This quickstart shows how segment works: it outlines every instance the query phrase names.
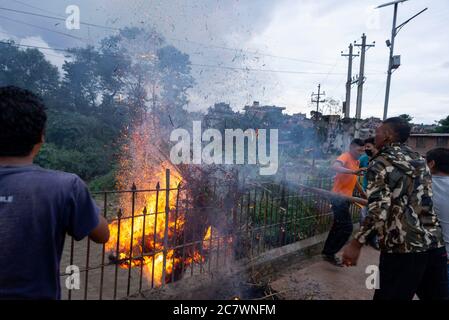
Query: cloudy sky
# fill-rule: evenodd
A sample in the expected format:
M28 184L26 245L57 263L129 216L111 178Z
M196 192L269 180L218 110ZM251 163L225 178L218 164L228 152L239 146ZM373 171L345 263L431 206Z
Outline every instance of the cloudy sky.
M388 0L189 0L57 0L49 1L15 0L0 0L0 39L11 38L24 45L58 48L93 45L102 37L116 33L115 29L127 26L155 27L171 43L190 55L193 73L198 83L190 92L190 110L203 110L217 101L229 102L236 111L255 100L263 104L273 104L286 107L288 113L305 112L309 114L312 109L310 96L320 82L328 98L343 100L345 95L347 58L339 56L342 50L346 51L350 42L361 41L361 34L366 32L368 43L377 42L366 54L366 80L363 98L362 117L382 117L388 53L385 42L390 36L393 11L391 7L376 10L374 7ZM426 7L430 8L404 27L396 38L395 54L400 54L402 65L393 75L389 116L405 113L412 115L417 123L431 123L449 115L449 26L447 22L449 15L449 0L411 0L400 5L398 18L399 24ZM97 26L82 25L80 30L67 30L64 22L49 17L66 17L66 8L69 4L80 7L81 21ZM59 51L43 50L49 60L60 66L65 59ZM352 91L352 116L355 110L356 87ZM354 75L358 72L359 58L354 59ZM24 12L42 15L31 15Z

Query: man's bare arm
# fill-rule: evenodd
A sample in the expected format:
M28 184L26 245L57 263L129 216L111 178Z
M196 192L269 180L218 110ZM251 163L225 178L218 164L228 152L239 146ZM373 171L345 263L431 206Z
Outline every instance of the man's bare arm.
M99 219L99 223L95 229L89 234L89 238L93 241L97 243L106 243L109 239L110 234L107 220L102 216L100 214Z
M344 165L341 161L337 160L336 160L333 164L331 168L338 173L347 174L351 174L358 175L362 173L362 172L366 170L367 169L363 168L356 170L352 170L344 167Z

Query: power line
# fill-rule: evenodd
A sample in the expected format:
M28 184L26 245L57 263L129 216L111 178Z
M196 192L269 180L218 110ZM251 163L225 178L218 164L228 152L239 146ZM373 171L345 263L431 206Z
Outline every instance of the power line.
M337 75L341 75L345 73L335 73L313 72L306 71L286 70L259 69L255 68L235 67L230 66L214 65L191 63L190 65L199 67L214 68L226 69L231 70L238 70L250 72L258 72L279 73L302 74L319 75L328 74ZM70 54L74 54L68 49L58 48L53 48L38 46L29 45L25 45L0 41L3 44L21 47L32 48L57 51L66 52ZM102 54L106 56L116 57L115 55Z
M0 7L0 11L1 10L18 13L28 15L41 17L60 21L66 21L66 18L59 17L46 15L31 12L2 7ZM120 28L116 28L99 25L85 22L80 22L80 24L86 25L88 26L100 28L104 29L108 29L118 31L119 29Z
M30 45L26 45L14 43L4 41L0 41L1 44L5 44L7 45L20 47L31 48L48 50L57 51L69 52L70 53L68 49L53 48L38 46Z
M326 76L324 80L320 82L324 85L327 80L329 76L334 70L338 64L339 63L339 59L337 58L335 61L335 63L333 65L326 74Z
M6 17L0 15L0 18L11 21L17 23L25 25L44 30L58 34L72 38L83 42L87 44L88 44L88 39L78 37L65 33L40 26L32 24L19 20L13 19ZM222 68L231 69L242 69L249 70L246 68L228 67L224 67ZM220 66L206 65L199 65L197 66L212 67L218 67ZM289 71L283 72L284 71L280 71L278 72L287 73L299 73L297 72L293 72ZM329 70L331 71L335 68L336 64L332 65L334 66ZM253 70L261 71L265 71L264 69L255 69ZM322 73L327 75L326 80L329 75L329 73ZM267 73L268 72L272 72L272 70L266 70ZM191 64L194 65L196 64Z
M344 73L336 73L314 72L307 71L287 70L260 69L255 68L241 67L237 67L218 65L212 65L192 63L190 65L198 67L213 68L225 69L230 70L238 70L248 72L256 72L279 73L295 74L316 75L322 75L326 74L339 75L346 74ZM26 45L13 43L2 41L0 41L0 44L4 44L14 46L39 49L56 51L65 52L73 56L73 53L69 49L59 48L41 47L43 46ZM107 54L103 54L104 56L117 57L116 55ZM138 59L144 60L144 58L140 58Z
M40 8L41 7L34 6L24 2L16 0L9 0L14 2L30 8L36 9L40 11L48 13L53 14L62 18L66 18L64 16L60 15L57 14L51 11Z
M209 48L225 50L235 52L240 52L249 54L254 55L258 55L268 57L288 60L300 62L305 63L323 65L329 66L333 66L333 64L325 63L323 63L316 61L304 59L295 58L291 57L281 56L270 54L265 53L257 51L252 51L238 48L226 47L227 46L208 45L193 41L189 40L172 38L167 37L167 39L181 42L185 42L194 44L202 47Z
M3 16L0 15L0 18L6 20L21 24L44 30L50 32L51 32L62 35L68 37L84 42L87 40L76 36L55 30L32 24L19 20L13 19Z
M287 60L300 62L312 64L332 66L332 64L316 61L305 59L274 55L257 51L245 50L245 49L214 45L209 44L205 44L191 40L174 38L170 37L166 37L168 40L189 43L206 48L210 48L230 51L235 52L248 53L246 54L256 55ZM60 16L52 16L35 13L27 11L12 9L10 8L0 7L0 11L1 10L28 15L51 19L61 21L65 21L66 19ZM80 22L80 24L99 28L107 29L119 32L120 28L111 27L95 24L84 22ZM21 3L25 5L27 4ZM14 1L18 2L17 0Z
M213 65L199 64L191 63L192 66L205 67L213 68L217 68L233 70L240 70L252 72L253 71L261 72L276 73L300 74L322 75L330 75L328 74L336 75L340 75L345 73L335 73L317 72L299 71L287 70L283 70L261 69L254 68L240 67L224 66L220 65Z

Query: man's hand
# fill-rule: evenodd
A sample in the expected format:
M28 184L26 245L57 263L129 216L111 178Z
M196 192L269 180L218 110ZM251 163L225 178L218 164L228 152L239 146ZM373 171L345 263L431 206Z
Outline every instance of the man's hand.
M344 248L342 257L343 259L343 265L348 266L356 266L360 255L362 245L358 241L354 239Z
M353 174L356 175L360 176L364 174L367 170L367 168L359 168L361 169L353 170Z
M363 189L363 188L357 180L356 187L357 191L359 192L362 198L366 199L368 198L366 193Z

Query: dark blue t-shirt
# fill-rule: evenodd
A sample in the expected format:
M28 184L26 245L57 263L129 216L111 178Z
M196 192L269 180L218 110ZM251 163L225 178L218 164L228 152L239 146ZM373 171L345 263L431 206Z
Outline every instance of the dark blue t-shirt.
M27 166L0 166L0 299L60 299L60 283L59 268L66 232L76 240L80 240L88 235L99 224L99 210L89 193L85 184L78 176L68 173L43 169L35 164Z

